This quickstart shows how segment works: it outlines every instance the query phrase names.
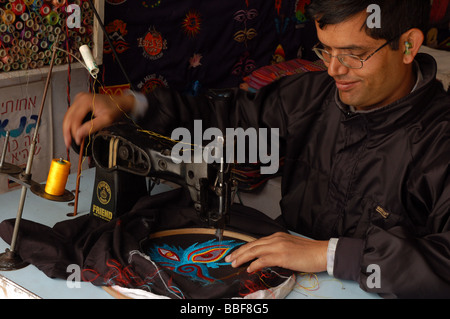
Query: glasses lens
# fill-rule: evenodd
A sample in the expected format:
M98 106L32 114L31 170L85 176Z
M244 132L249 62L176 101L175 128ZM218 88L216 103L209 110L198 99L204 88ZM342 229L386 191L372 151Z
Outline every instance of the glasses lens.
M352 68L357 69L362 68L362 64L363 65L361 61L358 57L350 55L342 55L338 57L340 62L345 66L349 68Z

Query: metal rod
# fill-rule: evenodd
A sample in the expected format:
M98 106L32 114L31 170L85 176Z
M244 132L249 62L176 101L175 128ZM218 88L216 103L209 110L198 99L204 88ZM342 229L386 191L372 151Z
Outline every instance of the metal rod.
M8 141L9 141L10 131L7 131L6 133L4 146L3 147L2 153L0 161L0 168L2 168L4 163L6 154Z
M50 83L51 75L57 51L57 44L59 40L59 35L57 35L52 49L52 55L48 73L45 85L42 99L38 116L32 142L30 146L30 150L26 168L25 175L29 175L31 172L32 163L34 158L35 147L36 147L38 133L40 125L44 107L46 97L48 89Z
M79 193L80 182L81 172L82 161L83 157L84 149L85 139L82 139L80 147L79 159L78 163L77 174L76 187L75 191L74 210L73 214L70 214L70 216L76 216L77 214L78 209Z
M28 178L30 177L32 165L34 157L35 150L38 133L46 97L48 89L50 83L51 75L56 55L56 46L59 40L59 36L58 34L53 45L53 51L50 65L46 81L42 99L39 112L38 118L35 129L32 142L30 148L29 155L25 172L25 177ZM19 227L22 215L27 192L27 187L23 184L21 191L21 195L20 199L15 223L12 237L10 249L13 253L14 251L17 239Z

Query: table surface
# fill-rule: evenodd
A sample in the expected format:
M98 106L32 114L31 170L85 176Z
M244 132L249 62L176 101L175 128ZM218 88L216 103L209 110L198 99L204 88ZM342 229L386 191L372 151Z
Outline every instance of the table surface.
M70 287L65 280L50 278L31 264L24 268L12 271L0 271L0 298L2 290L9 289L7 296L17 298L80 299L112 299L113 297L100 287L82 281L78 287ZM316 274L297 274L297 280L293 290L286 299L305 299L310 298L328 299L332 298L347 299L362 299L379 298L377 294L372 294L362 291L356 282L340 280L332 277L325 273ZM53 202L37 196L28 189L22 217L48 226L52 226L59 221L72 219L66 215L74 211L73 206L69 206L67 202ZM86 169L82 173L80 180L80 189L78 209L78 216L89 212L95 175L95 169ZM0 195L0 221L16 217L21 190L19 189ZM76 174L70 174L66 189L71 190L75 189ZM161 184L155 187L153 193L169 190L169 186ZM10 246L0 238L0 252L4 252ZM24 289L27 293L23 293Z

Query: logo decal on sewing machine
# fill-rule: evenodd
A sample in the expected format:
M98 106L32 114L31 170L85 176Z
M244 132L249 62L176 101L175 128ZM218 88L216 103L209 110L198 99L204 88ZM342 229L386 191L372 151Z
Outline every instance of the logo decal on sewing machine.
M101 204L102 203L104 205L108 204L111 199L111 189L108 183L101 181L97 186L97 197Z

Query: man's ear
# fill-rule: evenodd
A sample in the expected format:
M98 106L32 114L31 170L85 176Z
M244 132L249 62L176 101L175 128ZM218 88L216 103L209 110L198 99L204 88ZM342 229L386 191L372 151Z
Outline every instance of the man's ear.
M414 28L409 30L402 35L400 39L400 48L403 52L403 61L406 65L412 63L420 48L424 40L424 36L421 30L416 28Z

